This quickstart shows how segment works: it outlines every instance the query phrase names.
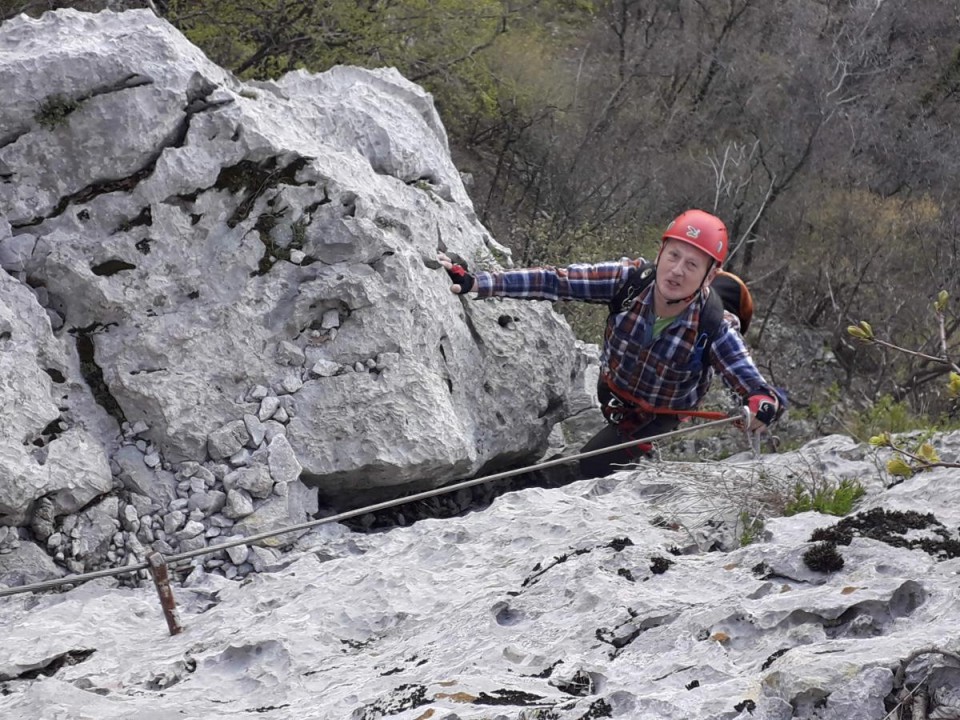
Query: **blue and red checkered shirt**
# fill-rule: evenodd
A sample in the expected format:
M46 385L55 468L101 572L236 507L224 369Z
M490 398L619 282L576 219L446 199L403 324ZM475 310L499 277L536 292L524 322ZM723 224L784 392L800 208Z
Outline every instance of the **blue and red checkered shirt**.
M758 371L740 334L731 328L731 322L738 326L738 321L727 312L713 341L708 372L703 372L695 347L699 337L699 320L704 298L699 296L654 339L653 334L655 316L652 284L638 295L625 311L611 315L608 320L600 359L601 369L616 388L659 408L689 410L697 408L709 388L714 371L719 373L727 386L743 398L760 393L783 399ZM611 301L631 270L643 264L645 260L624 258L620 261L595 264L577 264L564 268L545 267L492 273L477 272L475 288L479 297L504 297L549 300L575 300L606 304Z

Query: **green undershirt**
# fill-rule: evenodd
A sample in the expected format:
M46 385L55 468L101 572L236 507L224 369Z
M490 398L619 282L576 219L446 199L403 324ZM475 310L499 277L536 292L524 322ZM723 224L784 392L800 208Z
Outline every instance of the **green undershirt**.
M653 337L657 338L663 331L667 327L677 318L673 317L657 317L653 325Z

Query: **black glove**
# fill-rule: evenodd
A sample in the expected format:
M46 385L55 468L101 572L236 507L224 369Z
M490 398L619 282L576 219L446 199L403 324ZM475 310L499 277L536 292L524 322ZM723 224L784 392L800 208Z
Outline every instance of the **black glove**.
M471 290L475 282L474 276L467 272L466 268L458 264L454 264L449 268L447 268L447 272L453 283L460 286L460 294L465 294Z
M779 403L776 398L765 394L756 394L749 397L747 404L752 415L760 422L769 427L780 415Z

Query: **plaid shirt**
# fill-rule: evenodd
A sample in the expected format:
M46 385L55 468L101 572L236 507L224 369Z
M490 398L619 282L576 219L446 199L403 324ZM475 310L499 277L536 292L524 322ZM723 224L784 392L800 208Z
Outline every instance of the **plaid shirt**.
M653 339L654 309L652 284L636 297L627 310L613 315L608 319L600 361L601 369L618 389L643 400L655 407L683 410L695 409L702 401L710 385L714 371L720 374L726 385L743 399L758 393L777 397L783 404L783 398L759 373L740 334L730 329L731 317L727 312L712 345L708 371L703 373L695 348L699 335L699 320L704 298L697 298L657 337ZM475 274L478 297L501 296L526 299L559 300L578 300L595 303L609 303L631 270L646 262L642 258L632 259L624 258L618 262L572 265L566 268L536 268L495 273L479 272Z

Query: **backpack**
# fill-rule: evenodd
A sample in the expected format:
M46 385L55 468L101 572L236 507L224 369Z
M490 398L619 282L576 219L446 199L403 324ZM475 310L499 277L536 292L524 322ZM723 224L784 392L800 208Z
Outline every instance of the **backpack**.
M709 295L700 316L700 332L695 349L695 362L700 363L718 332L726 309L740 319L740 334L746 336L753 314L753 301L751 293L741 278L730 272L721 270L710 285L712 291ZM654 281L656 268L653 263L647 262L636 268L632 269L608 304L610 315L617 314L626 310L638 295ZM703 363L704 373L707 366Z

